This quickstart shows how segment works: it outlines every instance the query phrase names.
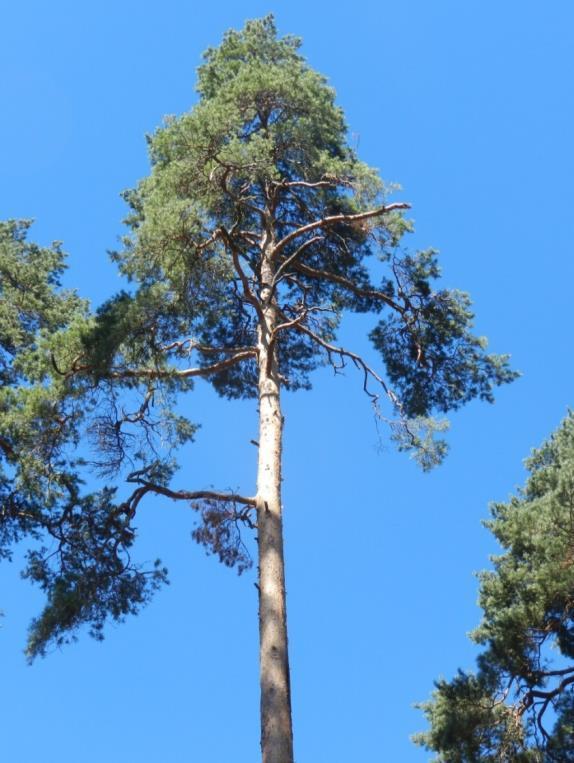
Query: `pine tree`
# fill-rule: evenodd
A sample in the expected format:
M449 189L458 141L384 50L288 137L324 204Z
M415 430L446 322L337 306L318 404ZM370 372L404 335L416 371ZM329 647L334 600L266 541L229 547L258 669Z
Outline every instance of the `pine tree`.
M201 520L194 534L197 541L241 572L251 564L240 533L255 530L258 549L262 747L264 763L290 763L293 759L285 600L281 490L282 432L281 391L310 388L310 373L320 365L355 366L378 414L388 420L399 448L413 452L426 469L441 459L447 446L433 435L445 425L432 417L457 408L475 397L492 401L494 386L513 380L506 357L486 354L484 339L473 336L470 302L465 293L433 288L439 273L436 251L407 252L401 240L412 227L404 215L408 203L387 201L390 191L348 144L345 121L332 89L299 53L299 39L278 36L271 15L226 34L220 47L208 50L198 74L199 101L189 113L169 120L149 138L152 173L124 196L131 209L123 247L113 255L129 286L91 315L79 309L63 326L41 334L33 349L43 369L32 381L49 390L64 431L53 438L59 453L67 453L65 444L89 437L100 473L109 481L126 471L133 492L121 502L111 487L85 497L78 488L82 462L63 456L43 458L56 494L47 510L57 517L60 554L50 557L42 549L31 554L28 574L46 590L48 606L32 626L29 647L31 657L44 652L48 644L63 641L84 622L98 635L107 616L119 619L144 603L166 574L160 566L147 572L122 561L134 538L133 522L142 499L149 493L191 503ZM207 379L222 397L257 399L259 420L257 488L254 496L172 487L177 447L193 438L194 425L176 411L197 378ZM378 320L370 336L386 367L385 375L357 353L337 343L337 329L344 312L373 313Z
M478 658L478 670L474 673L459 672L453 680L437 682L433 697L421 706L430 722L430 730L415 737L419 744L437 753L436 761L463 763L478 761L574 761L574 567L572 563L574 544L574 416L571 412L554 435L530 456L526 464L530 474L524 488L507 503L492 505L492 519L486 523L503 549L503 553L493 558L494 569L481 573L479 602L483 610L483 620L470 637L485 648Z

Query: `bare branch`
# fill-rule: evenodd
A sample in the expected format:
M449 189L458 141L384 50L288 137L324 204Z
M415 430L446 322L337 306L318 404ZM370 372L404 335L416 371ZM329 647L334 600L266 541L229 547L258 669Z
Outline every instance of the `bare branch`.
M128 481L141 484L141 488L135 491L134 495L142 491L137 502L148 492L164 496L174 500L196 501L205 500L239 504L251 507L256 507L256 499L253 497L247 497L234 493L226 493L218 491L208 490L191 491L179 490L172 490L166 487L144 480L137 476L137 471L128 476ZM131 498L127 503L131 505Z
M333 313L334 311L332 307L309 306L311 307L303 307L300 313L290 320L286 320L282 323L276 326L272 333L272 342L278 333L287 329L292 328L303 322L312 313L328 312Z
M220 234L224 240L231 254L234 266L242 284L245 298L255 309L260 320L264 322L264 316L259 301L252 290L247 277L241 265L237 248L234 244L228 231L223 228L219 228Z
M256 352L258 348L249 346L231 347L214 347L200 344L190 337L184 340L172 342L159 348L163 352L168 352L175 350L181 354L189 354L194 350L206 354L213 354L242 353L250 351Z
M294 266L299 272L317 280L326 280L340 285L347 289L357 296L379 300L383 302L401 314L404 313L404 309L385 293L381 291L373 289L366 289L356 286L353 282L342 276L326 271L316 269L302 263L298 262Z
M531 700L540 699L545 700L546 703L554 698L564 691L568 686L574 684L574 676L572 675L563 679L558 686L551 690L546 691L534 689L530 690L527 695Z
M349 223L358 222L372 218L382 216L390 212L403 209L410 209L410 204L402 202L398 202L365 212L351 215L342 214L326 217L303 226L286 235L283 239L276 244L272 253L274 256L293 240L298 237L314 230L339 223Z
M92 366L83 365L72 370L66 375L70 376L79 373L88 373L96 371L102 378L117 379L165 379L174 378L178 379L194 377L207 377L213 374L218 373L246 359L257 356L258 352L256 348L247 348L231 357L204 367L199 367L184 369L165 369L151 368L129 369L112 369L107 372L101 372Z
M288 181L284 180L277 183L277 187L289 188L300 187L312 189L319 188L334 188L341 186L349 187L351 185L350 181L335 178L313 182L303 181Z
M318 241L324 240L324 236L314 236L306 241L293 253L282 262L275 273L272 284L272 288L274 288L278 282L281 275L291 263L295 261L303 252L307 248Z
M253 231L241 230L237 234L244 238L252 244L258 245L261 238L260 234Z
M344 358L349 358L355 366L363 371L364 377L363 390L375 403L379 396L368 389L368 381L371 376L383 389L385 393L396 407L400 407L399 402L392 390L389 389L385 382L376 371L370 367L360 355L344 348L333 345L323 339L307 327L299 323L295 326L298 331L306 334L314 341L326 350L330 359L332 355L337 355L342 360L344 365Z
M214 243L220 238L220 234L219 229L216 229L211 235L210 237L196 247L198 251L202 251L213 243Z
M243 205L252 211L260 215L262 219L265 219L265 211L247 199L248 197L236 195L232 192L228 184L228 177L233 172L239 173L254 168L254 165L247 165L243 166L233 163L223 163L217 156L213 156L213 160L224 169L223 175L220 179L220 186L224 193L228 194L232 198L235 203ZM213 179L214 174L213 169L209 180Z

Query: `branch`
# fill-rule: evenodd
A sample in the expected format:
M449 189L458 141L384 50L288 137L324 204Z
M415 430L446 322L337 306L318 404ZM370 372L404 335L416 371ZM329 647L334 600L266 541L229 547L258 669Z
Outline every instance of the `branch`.
M546 701L545 704L561 693L565 688L574 683L574 676L570 676L563 679L558 686L551 690L547 691L532 689L526 695L531 701L535 699L541 699Z
M349 187L352 184L348 181L334 178L329 180L327 179L315 182L301 181L288 181L284 180L275 184L279 187L287 188L300 187L313 189L316 188L335 188L340 185Z
M559 670L541 671L541 675L545 677L556 676L562 676L574 673L574 666L566 668Z
M164 345L158 349L162 352L168 352L175 350L179 353L183 354L184 352L191 353L194 349L204 354L211 354L242 353L252 351L257 353L257 348L250 346L228 347L215 347L199 344L192 337L184 340L171 342L170 344Z
M383 302L398 312L403 314L405 310L391 298L383 292L373 289L366 289L356 286L353 282L342 276L326 271L316 269L302 263L296 263L294 267L300 272L312 278L319 280L326 280L340 285L347 289L357 296L379 300Z
M159 379L199 377L206 377L224 370L248 358L257 356L258 352L256 348L247 348L231 357L204 367L199 367L184 369L163 369L151 368L129 369L115 369L101 373L92 366L81 366L71 371L66 375L72 375L77 373L98 371L99 375L104 378L119 379L139 378L148 379Z
M314 341L326 350L329 357L333 354L338 355L341 359L346 358L351 359L355 366L362 369L364 374L363 390L375 403L379 396L371 392L368 388L368 380L371 376L377 383L381 385L386 394L396 407L400 407L399 402L393 392L388 387L385 382L364 360L361 356L344 348L333 345L324 340L308 328L300 324L295 324L296 329L307 335ZM344 360L342 363L344 367Z
M324 236L314 236L306 241L292 254L283 261L275 273L272 284L272 288L275 287L281 274L295 259L299 257L306 248L318 241L324 240Z
M142 478L146 470L139 470L128 474L127 482L135 483L141 485L133 493L127 501L122 505L128 515L132 518L135 514L138 506L143 497L150 492L167 497L173 500L196 501L203 500L239 504L252 508L256 508L256 499L252 497L246 497L239 494L208 490L191 491L179 490L172 490L164 486L150 482Z
M333 307L309 306L311 307L302 307L300 313L292 319L286 319L283 323L279 324L273 329L271 342L275 341L276 335L280 332L287 329L292 328L303 322L311 313L324 312L334 313Z
M16 453L10 443L5 438L0 436L0 449L2 449L7 457L12 459L16 457Z
M152 483L143 482L142 487L146 488L146 492L152 492L169 498L175 500L183 500L187 501L202 500L220 501L228 503L237 503L252 507L256 507L256 499L253 497L247 497L233 493L224 493L217 491L206 490L194 491L188 491L182 490L174 491L168 488Z
M235 203L244 205L252 211L260 215L263 220L265 219L265 211L249 201L247 198L239 196L231 191L227 182L229 175L233 172L240 173L250 169L254 169L254 165L247 165L243 166L232 163L224 163L216 156L212 156L213 160L221 167L225 169L220 181L220 188L231 197ZM210 174L210 181L214 178L214 170Z
M258 300L252 290L246 275L241 266L237 249L234 245L229 232L223 228L219 228L220 234L230 251L235 269L242 283L245 299L254 307L260 320L264 322L265 318Z
M342 214L326 217L303 226L288 234L280 241L275 246L272 254L274 256L293 240L298 237L314 230L343 222L349 223L358 222L375 217L378 217L393 211L403 209L410 209L410 204L402 202L395 203L365 212L351 215Z
M516 711L519 718L530 708L535 709L537 705L541 705L540 709L536 711L536 723L545 741L548 741L549 735L543 724L543 717L552 701L571 685L574 684L574 675L570 675L563 679L558 686L551 690L546 691L535 689L530 689L525 695L521 701ZM573 668L567 668L563 670L549 671L545 675L566 675L573 672Z
M197 246L197 251L202 251L213 243L217 241L220 236L219 229L214 230L211 235L211 236L203 242Z

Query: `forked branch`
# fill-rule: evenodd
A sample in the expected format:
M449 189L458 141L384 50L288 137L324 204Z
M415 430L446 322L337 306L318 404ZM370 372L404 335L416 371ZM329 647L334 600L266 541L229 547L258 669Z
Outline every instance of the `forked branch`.
M327 353L329 360L336 371L341 370L345 365L345 359L348 358L355 366L363 371L364 378L363 387L366 394L375 402L380 397L369 389L368 384L370 378L377 382L383 389L395 407L400 407L399 401L393 391L389 389L387 385L380 375L366 363L366 361L358 354L332 344L323 339L305 325L299 323L295 325L296 330L306 334L316 343L324 349ZM339 357L340 363L338 366L333 363L332 358L334 355Z
M151 493L164 496L173 500L182 500L187 502L200 501L218 502L226 504L238 504L250 508L255 508L257 500L253 497L248 497L235 493L231 493L209 490L190 491L182 490L173 490L163 485L157 484L145 478L146 470L139 470L128 475L127 481L140 485L132 494L123 505L123 509L129 516L133 517L141 500L146 494Z
M326 217L300 227L288 234L275 245L272 253L274 257L292 241L299 237L319 228L324 228L341 223L354 223L377 217L380 217L393 211L408 209L410 208L410 204L403 202L396 202L366 212L348 215L349 214L341 214Z
M404 309L399 305L390 297L382 291L374 289L367 289L357 286L350 280L342 276L322 270L319 270L297 261L294 265L294 269L301 273L313 279L329 281L337 284L348 290L356 296L377 300L386 304L399 313L404 313Z

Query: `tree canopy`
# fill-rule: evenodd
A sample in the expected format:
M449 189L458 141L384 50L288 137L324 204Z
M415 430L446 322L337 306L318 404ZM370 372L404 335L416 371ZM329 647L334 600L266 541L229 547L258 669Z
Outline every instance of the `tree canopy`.
M437 753L435 760L447 763L462 763L474 761L574 761L574 566L574 414L570 414L548 441L532 453L526 464L530 474L523 489L507 503L496 503L491 507L492 519L486 523L502 547L503 553L493 558L493 569L481 573L479 602L484 612L481 624L471 635L474 641L484 647L475 673L461 671L450 681L438 680L432 699L422 705L430 725L430 730L417 736L418 743Z
M190 391L196 378L207 379L221 396L255 398L261 391L263 341L268 370L277 385L291 391L311 387L310 373L319 365L356 366L379 414L389 421L400 448L413 451L426 469L441 459L446 447L432 440L433 431L444 426L432 419L477 398L492 401L494 387L515 378L506 357L486 353L486 339L473 335L470 301L465 293L435 286L440 273L435 250L409 252L403 240L413 226L405 216L408 203L388 200L392 191L349 145L344 116L326 79L306 64L297 37L279 37L270 15L226 34L221 45L206 52L198 74L198 102L186 115L169 119L149 139L151 173L126 194L129 233L113 256L128 284L92 314L76 296L60 290L58 278L63 264L60 249L40 250L24 240L26 227L14 222L2 227L2 294L7 305L2 323L3 370L0 410L0 450L5 464L1 533L5 548L27 532L39 541L29 555L27 575L46 590L47 607L31 628L29 653L32 657L73 634L85 622L99 636L106 617L118 618L137 609L166 577L162 566L142 571L130 559L138 505L147 493L189 502L199 513L195 538L227 564L241 571L251 563L241 540L240 528L254 528L255 498L210 490L173 487L177 448L193 438L196 425L188 419L182 394ZM337 344L337 330L344 312L372 313L376 318L370 337L387 371L377 370L360 355ZM18 286L8 286L22 264L38 297L23 308ZM101 477L103 488L87 493L83 483ZM55 539L55 546L42 542L44 536Z

